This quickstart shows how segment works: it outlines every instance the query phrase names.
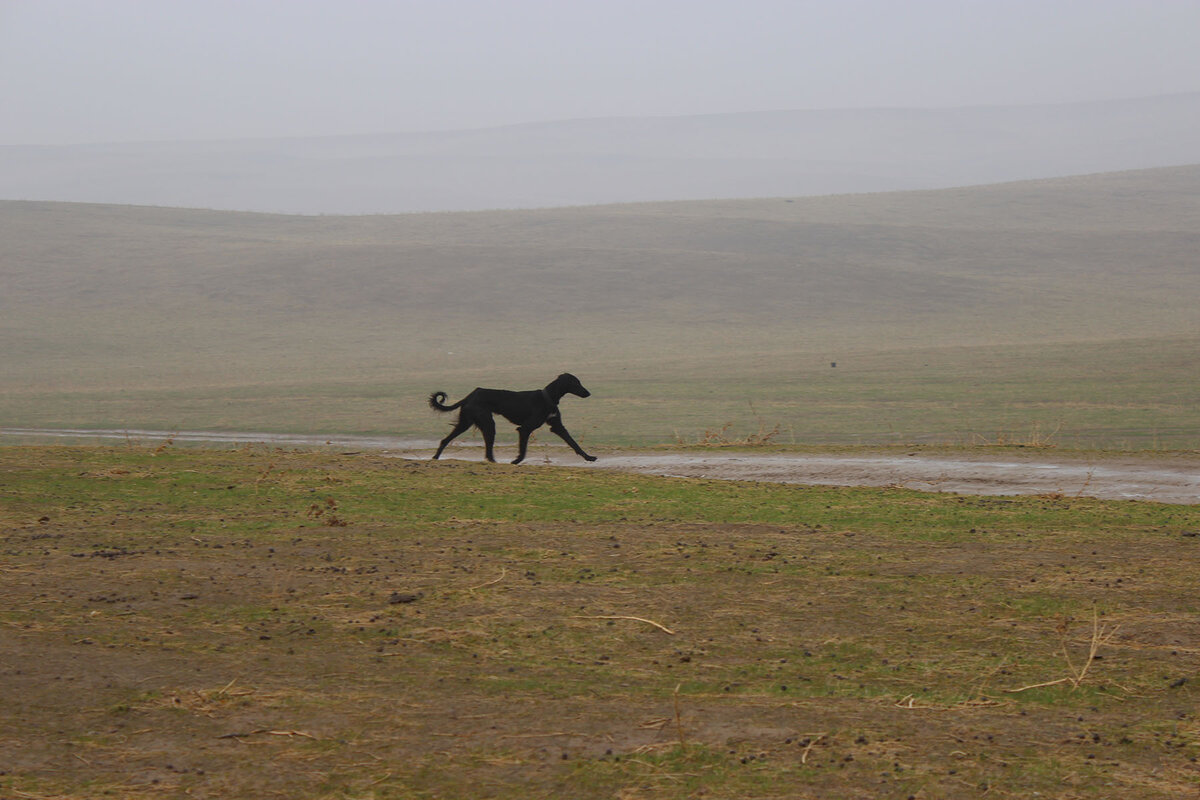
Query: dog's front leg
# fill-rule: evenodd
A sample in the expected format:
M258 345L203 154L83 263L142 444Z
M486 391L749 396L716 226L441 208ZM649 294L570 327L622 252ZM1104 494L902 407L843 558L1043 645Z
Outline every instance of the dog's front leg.
M597 460L597 458L586 453L576 442L562 424L560 419L556 417L550 421L550 430L561 438L578 454L586 460L590 462Z

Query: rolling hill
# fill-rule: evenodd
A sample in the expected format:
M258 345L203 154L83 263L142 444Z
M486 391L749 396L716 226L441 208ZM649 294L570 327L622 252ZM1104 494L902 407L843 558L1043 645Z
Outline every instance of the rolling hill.
M354 214L528 208L670 200L799 196L937 188L1200 163L1200 92L1159 97L1079 104L945 109L881 109L785 111L662 118L584 119L475 130L296 139L0 147L0 198L129 204L311 214Z
M944 381L970 394L970 368L984 348L1014 367L1004 375L1053 373L1103 386L1106 374L1162 356L1158 377L1139 379L1139 393L1158 380L1177 382L1171 402L1194 408L1195 362L1188 358L1200 337L1200 167L1190 166L946 190L808 198L657 203L520 211L341 217L312 217L124 206L28 202L0 202L0 334L4 342L0 413L11 424L137 424L295 428L326 430L418 429L429 424L415 409L423 392L481 381L542 382L563 368L611 381L611 392L675 397L694 426L731 412L744 386L775 387L797 397L796 377L836 361L900 378L909 364L957 364Z

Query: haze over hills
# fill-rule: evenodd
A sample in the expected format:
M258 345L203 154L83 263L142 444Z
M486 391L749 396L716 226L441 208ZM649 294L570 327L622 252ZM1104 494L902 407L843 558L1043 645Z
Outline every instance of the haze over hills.
M436 362L444 355L526 358L525 349L600 354L692 347L736 350L748 339L753 351L1108 340L1134 336L1195 334L1200 328L1196 253L1200 251L1200 165L948 190L795 199L701 201L518 211L375 216L311 217L122 206L1 202L0 319L9 364L54 355L39 371L48 375L59 358L97 364L111 373L121 361L148 376L171 365L148 356L178 347L192 370L199 355L268 363L337 364L346 352L362 363Z
M1196 163L1200 162L1200 92L1132 100L1060 105L967 108L786 111L682 117L572 120L478 130L301 139L0 147L0 198L241 210L299 214L362 214L528 208L688 199L782 197L937 188Z
M610 441L660 441L674 430L700 430L754 410L806 433L836 441L884 440L900 431L945 431L951 425L993 431L1003 425L1070 423L1108 441L1195 443L1196 350L1200 345L1200 165L955 189L806 198L672 202L555 209L376 216L291 216L149 207L0 201L0 419L5 425L356 431L437 432L422 397L434 388L537 385L563 369L581 372L597 395L586 406L597 436Z

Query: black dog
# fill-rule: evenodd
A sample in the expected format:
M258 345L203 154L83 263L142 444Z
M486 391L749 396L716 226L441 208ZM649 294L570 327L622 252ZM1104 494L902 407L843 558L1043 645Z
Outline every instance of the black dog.
M584 399L590 395L577 378L569 373L563 373L543 389L524 391L476 388L456 404L444 405L447 395L441 391L433 393L429 399L429 404L434 410L445 412L460 409L458 420L449 435L442 440L433 459L438 459L448 444L473 425L478 427L484 439L486 460L494 462L493 448L495 435L494 412L499 414L517 426L519 434L519 454L512 464L519 464L525 457L528 440L533 431L545 424L587 461L595 461L596 457L587 454L573 439L562 423L558 405L564 395L571 393Z

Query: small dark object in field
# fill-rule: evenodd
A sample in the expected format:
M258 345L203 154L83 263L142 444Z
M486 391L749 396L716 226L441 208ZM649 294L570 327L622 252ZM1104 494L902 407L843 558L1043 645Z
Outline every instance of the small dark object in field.
M1181 677L1170 684L1170 688L1179 688L1188 682L1188 677Z
M414 602L424 595L420 593L414 594L393 592L388 599L389 604L405 604Z
M476 388L456 404L446 406L446 392L434 392L429 398L429 407L444 413L460 408L459 416L451 433L441 441L433 459L438 459L450 441L474 426L478 428L484 440L486 460L495 462L493 451L495 435L494 413L499 414L517 426L519 435L519 453L513 464L520 463L525 457L529 437L537 429L548 422L551 431L564 440L575 452L588 461L596 461L595 457L588 454L576 443L562 423L558 405L566 393L585 398L591 394L574 375L563 373L543 389L524 391Z

